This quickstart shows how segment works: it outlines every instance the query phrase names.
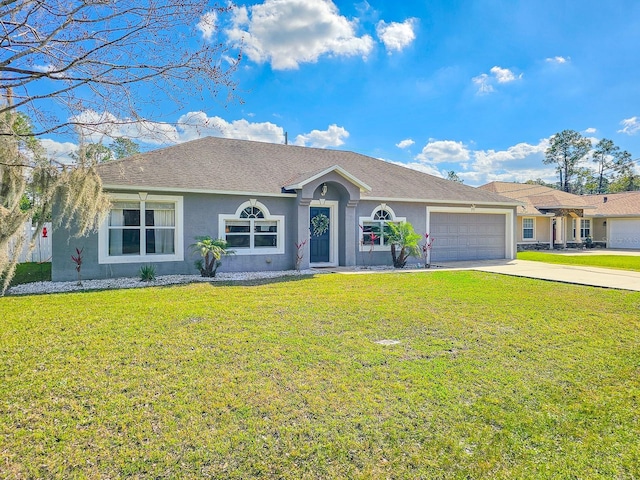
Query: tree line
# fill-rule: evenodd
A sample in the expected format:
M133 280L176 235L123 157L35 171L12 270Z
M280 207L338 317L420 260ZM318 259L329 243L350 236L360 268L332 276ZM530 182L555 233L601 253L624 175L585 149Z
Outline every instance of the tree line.
M551 137L550 144L545 153L544 164L555 165L559 180L557 184L547 184L539 179L528 183L539 183L571 193L578 194L593 194L612 193L625 191L640 190L640 175L635 173L633 156L627 151L619 149L612 140L603 138L594 147L590 139L573 130L564 130Z

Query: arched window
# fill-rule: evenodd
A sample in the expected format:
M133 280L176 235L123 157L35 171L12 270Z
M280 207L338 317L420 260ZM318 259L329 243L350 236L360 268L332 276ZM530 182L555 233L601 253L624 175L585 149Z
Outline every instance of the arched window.
M220 230L225 233L223 237L227 242L229 247L239 255L266 253L284 253L283 239L284 231L284 216L275 216L270 214L266 206L254 200L242 204L237 210L235 215L219 215Z
M240 218L260 218L260 219L264 218L264 214L260 208L253 206L249 206L244 209L240 214Z
M389 250L390 246L388 238L389 229L388 224L400 222L405 220L405 218L400 218L396 216L392 209L383 203L374 209L370 217L360 217L360 224L361 235L360 242L360 248L362 251L371 250Z

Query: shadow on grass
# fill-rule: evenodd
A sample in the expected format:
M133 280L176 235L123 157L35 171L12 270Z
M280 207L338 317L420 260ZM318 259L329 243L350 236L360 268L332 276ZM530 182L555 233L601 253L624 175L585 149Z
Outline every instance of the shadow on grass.
M271 284L295 282L303 280L307 280L315 277L318 274L302 274L300 275L290 275L279 277L248 280L236 280L214 281L209 283L215 286L261 286Z
M115 286L111 288L107 287L97 287L83 286L74 290L51 292L34 292L16 293L8 292L5 296L12 297L16 297L32 295L64 295L82 293L87 293L111 291L116 291L135 290L147 288L157 288L164 289L176 287L203 284L207 284L216 287L226 287L233 286L254 287L275 284L296 282L313 278L317 274L304 274L300 275L289 275L280 277L246 280L218 280L212 279L209 281L192 281L159 285L152 282L147 282L141 281L134 286L120 287Z

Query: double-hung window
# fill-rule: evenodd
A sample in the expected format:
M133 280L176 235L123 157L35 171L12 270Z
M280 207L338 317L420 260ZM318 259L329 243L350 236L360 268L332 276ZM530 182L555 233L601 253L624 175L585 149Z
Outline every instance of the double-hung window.
M145 261L175 261L183 259L181 235L182 225L182 197L171 197L144 195L114 195L110 212L99 233L99 263L129 263Z
M591 219L580 219L580 239L584 239L591 236ZM573 219L573 234L574 240L576 237L577 219Z
M534 222L534 218L522 218L522 236L523 240L531 240L535 239Z
M235 215L219 215L219 222L220 231L224 233L224 238L231 249L238 255L243 255L265 253L284 253L284 216L271 215L264 205L256 201L251 201L241 205Z

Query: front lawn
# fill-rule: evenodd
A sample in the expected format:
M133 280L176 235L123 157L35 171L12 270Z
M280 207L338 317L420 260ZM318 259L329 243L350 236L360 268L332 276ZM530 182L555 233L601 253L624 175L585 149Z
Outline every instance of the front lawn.
M572 255L526 251L517 253L517 258L521 260L529 260L555 264L572 265L589 266L636 271L640 271L640 256L606 255L585 254L583 255Z
M197 284L175 287L0 298L0 478L494 478L638 478L640 466L640 293L568 285L476 272L431 272L414 274L326 275L252 286ZM396 340L398 344L380 345L379 340Z

